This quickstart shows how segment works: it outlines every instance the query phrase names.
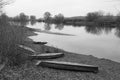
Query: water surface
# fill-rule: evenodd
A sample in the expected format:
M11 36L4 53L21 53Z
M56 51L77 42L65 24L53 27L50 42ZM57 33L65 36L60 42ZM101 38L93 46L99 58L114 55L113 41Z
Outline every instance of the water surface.
M33 25L26 25L29 27L34 28L39 30L38 32L34 32L38 34L37 36L31 36L30 38L34 40L35 41L47 41L48 43L47 45L56 47L62 49L67 50L65 51L73 52L79 54L91 55L95 56L99 58L105 58L110 59L115 61L120 62L120 29L117 27L110 27L106 26L102 27L92 26L79 26L65 25L61 24L57 25L51 24L39 23L37 23Z

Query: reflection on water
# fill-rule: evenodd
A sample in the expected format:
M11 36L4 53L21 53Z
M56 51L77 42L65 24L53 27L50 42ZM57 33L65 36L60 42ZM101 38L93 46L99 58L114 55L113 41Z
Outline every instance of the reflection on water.
M44 29L48 31L51 29L51 24L47 23L44 24Z
M114 27L104 26L98 26L95 25L91 26L86 26L85 29L88 33L93 33L91 34L99 35L103 33L107 34L111 33L111 32Z
M48 31L51 30L51 25L53 24L47 23L44 24L44 29ZM55 29L62 30L64 28L64 24L60 23L62 24L57 24L55 25Z
M120 61L119 56L120 58L120 44L120 30L119 26L100 26L96 25L80 26L76 26L60 24L55 24L41 23L37 23L34 25L30 25L29 23L28 27L35 28L40 30L42 31L35 32L39 35L35 36L34 36L29 37L36 41L47 41L48 43L48 45L57 47L63 49L67 51L73 52L81 54L89 55L93 55L100 58L107 58L116 61ZM71 36L66 35L66 34L74 35L75 36ZM65 33L66 36L60 35ZM55 34L57 35L54 35Z
M62 24L56 24L55 29L62 30L64 28L64 24L60 23Z
M117 27L116 30L115 35L120 38L120 27Z
M31 25L35 25L36 21L33 20L31 21L30 22Z

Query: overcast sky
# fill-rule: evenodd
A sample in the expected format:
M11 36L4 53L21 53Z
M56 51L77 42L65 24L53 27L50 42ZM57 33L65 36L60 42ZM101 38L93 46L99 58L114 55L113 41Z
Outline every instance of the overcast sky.
M44 12L48 11L52 14L54 15L60 13L61 13L65 16L67 17L74 16L86 15L89 12L97 11L101 10L107 13L108 12L115 14L119 12L120 8L120 4L119 0L16 0L15 2L5 7L5 9L6 13L10 16L14 16L22 12L23 12L28 15L36 15L38 17L42 17L44 13Z

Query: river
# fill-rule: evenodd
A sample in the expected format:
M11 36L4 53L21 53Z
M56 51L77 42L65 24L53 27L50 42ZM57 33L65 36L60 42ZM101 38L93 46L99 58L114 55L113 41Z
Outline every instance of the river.
M91 27L87 26L75 26L69 25L57 24L59 25L51 24L40 23L37 23L33 24L28 24L27 27L38 29L39 31L34 33L36 33L39 34L35 36L31 36L29 37L35 41L45 41L49 43L47 45L56 47L62 49L66 51L77 53L77 54L92 55L99 58L104 58L119 62L120 62L120 29L117 27L99 27L95 26Z

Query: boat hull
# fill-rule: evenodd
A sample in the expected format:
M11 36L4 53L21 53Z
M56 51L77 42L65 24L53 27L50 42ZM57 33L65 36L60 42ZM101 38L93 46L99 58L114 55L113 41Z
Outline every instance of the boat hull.
M40 61L35 65L40 66L52 68L66 70L76 71L89 72L96 72L94 73L98 72L98 67L97 66L89 65L82 64L76 63L66 62L52 61Z
M33 44L38 44L43 45L48 43L46 42L33 42Z
M64 56L64 53L42 53L44 54L35 55L31 55L29 56L31 60L32 59L52 59L59 58Z

